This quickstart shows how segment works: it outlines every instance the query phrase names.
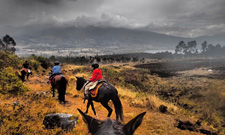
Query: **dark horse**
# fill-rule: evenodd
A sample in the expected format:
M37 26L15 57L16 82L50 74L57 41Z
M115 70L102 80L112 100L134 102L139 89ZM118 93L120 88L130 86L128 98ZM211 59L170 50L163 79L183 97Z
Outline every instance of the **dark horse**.
M105 120L104 121L93 118L92 117L87 115L80 110L78 108L78 110L82 116L83 119L86 124L87 124L89 132L90 133L93 135L133 135L133 134L138 127L139 127L142 122L143 118L146 113L147 112L144 112L140 114L133 119L128 122L128 123L124 125L118 121L117 120L113 120L109 118L108 118Z
M112 113L112 109L110 108L108 104L109 100L112 100L113 103L115 108L116 118L118 121L119 117L122 122L123 120L123 110L121 102L119 98L117 89L112 85L104 82L99 88L97 96L95 97L94 98L89 96L86 110L86 114L88 113L88 109L91 104L91 106L93 111L96 116L95 108L94 110L94 105L92 101L93 100L97 102L100 102L108 111L108 116L106 117L110 117ZM76 87L77 90L80 91L86 82L86 80L82 77L75 77L77 78Z
M62 75L58 75L54 76L51 82L53 94L53 97L55 97L55 89L59 90L58 91L58 97L60 104L61 102L65 103L65 97L67 84L68 82L66 78Z
M20 71L21 75L19 76L24 83L25 79L26 75L28 80L29 75L32 74L31 70L29 70L25 68L24 68ZM31 72L28 72L29 71Z

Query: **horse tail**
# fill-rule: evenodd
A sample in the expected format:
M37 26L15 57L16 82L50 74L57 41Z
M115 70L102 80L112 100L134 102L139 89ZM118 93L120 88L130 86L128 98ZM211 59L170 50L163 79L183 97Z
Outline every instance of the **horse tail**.
M119 117L122 122L123 122L123 108L121 102L119 98L118 93L115 93L117 94L113 96L112 101L115 107L115 111L116 113Z
M59 100L65 102L65 98L67 83L67 79L63 76L62 75L60 82L59 89L58 90L59 96Z
M66 89L67 83L67 79L63 76L62 75L61 80L60 82L63 89Z

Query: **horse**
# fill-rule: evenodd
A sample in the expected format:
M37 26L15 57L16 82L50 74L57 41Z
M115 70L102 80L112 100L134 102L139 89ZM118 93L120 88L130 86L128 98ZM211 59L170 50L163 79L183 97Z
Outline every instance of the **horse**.
M60 103L63 102L65 104L66 101L65 100L66 89L68 82L66 78L64 77L66 76L60 75L55 75L52 79L51 83L53 94L52 96L55 97L55 89L59 90L58 91L58 99Z
M93 118L90 116L89 116L84 113L79 109L78 110L81 115L82 115L83 121L87 124L89 132L90 133L93 135L133 135L136 129L141 125L143 118L146 113L147 112L144 112L138 115L127 123L128 124L123 125L123 124L116 120L111 120L113 119L108 118L105 120L104 121Z
M119 118L122 122L123 120L123 108L121 102L119 98L117 89L112 85L104 82L99 88L97 96L95 97L88 96L88 100L87 107L85 112L87 115L90 104L91 106L93 111L95 116L96 116L96 114L93 102L92 100L97 101L95 102L99 102L108 110L108 114L107 117L110 117L112 113L112 108L110 108L108 104L109 100L113 100L112 101L114 105L116 116L117 121ZM82 77L76 77L77 79L76 84L76 88L79 92L81 90L86 82L86 80Z
M32 73L30 69L28 69L24 68L20 70L21 75L19 76L24 83L25 79L26 75L27 77L27 81L30 74L32 75Z

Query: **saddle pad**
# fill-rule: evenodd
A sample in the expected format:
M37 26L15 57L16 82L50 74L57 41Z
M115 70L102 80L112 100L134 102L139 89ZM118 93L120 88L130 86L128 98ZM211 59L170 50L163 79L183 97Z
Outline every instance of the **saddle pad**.
M20 70L22 71L26 71L24 72L28 73L28 69L24 68L22 69Z
M92 97L96 97L98 93L98 91L100 87L102 84L102 83L98 85L97 88L94 89L90 91Z
M50 84L54 78L55 77L58 75L60 75L62 78L63 76L66 77L62 74L56 74L52 76L49 80Z

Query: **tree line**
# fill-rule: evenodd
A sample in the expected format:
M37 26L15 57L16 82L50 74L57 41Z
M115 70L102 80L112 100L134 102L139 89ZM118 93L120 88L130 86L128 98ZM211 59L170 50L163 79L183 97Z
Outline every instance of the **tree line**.
M176 47L175 50L175 54L182 54L186 56L194 56L198 55L203 56L207 56L211 57L218 56L225 56L225 46L221 46L220 44L212 45L214 44L208 44L207 40L206 42L205 40L202 44L201 42L201 47L199 48L197 47L197 43L196 41L192 41L185 43L184 41L180 41Z

